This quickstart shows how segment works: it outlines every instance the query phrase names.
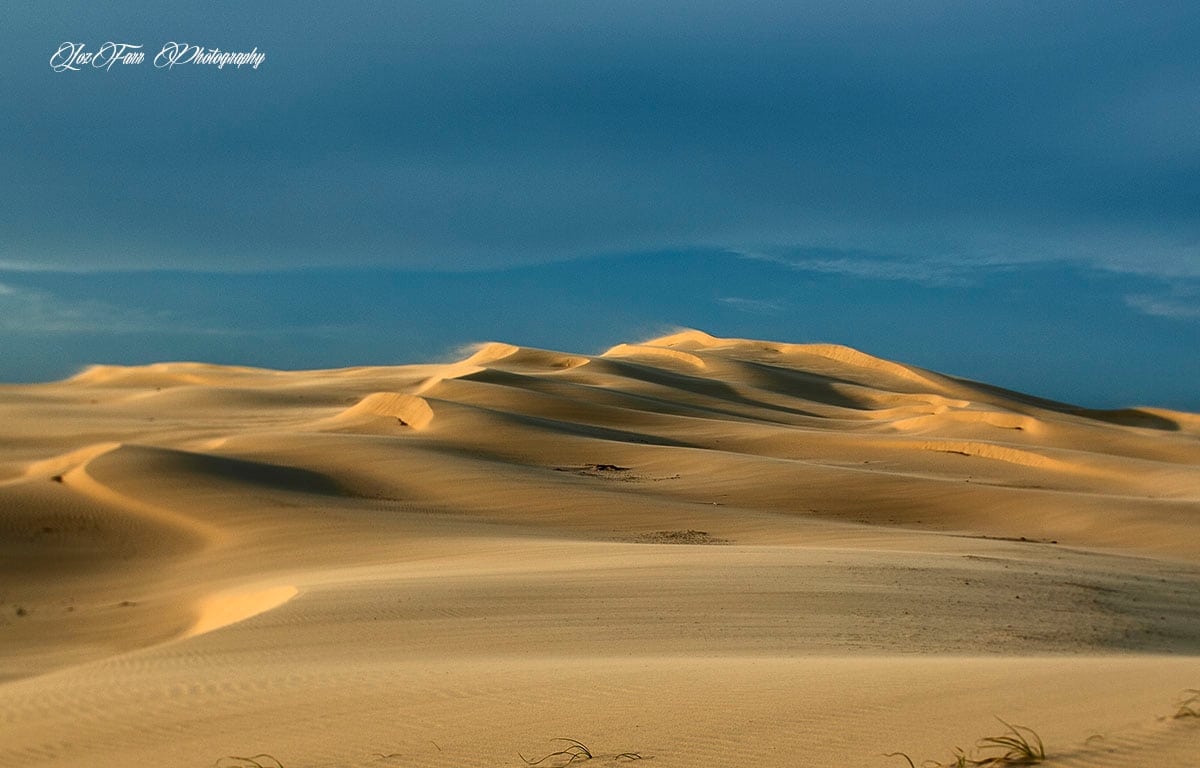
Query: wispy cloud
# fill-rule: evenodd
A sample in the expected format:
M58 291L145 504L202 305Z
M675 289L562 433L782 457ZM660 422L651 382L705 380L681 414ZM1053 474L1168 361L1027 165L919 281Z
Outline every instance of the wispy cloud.
M730 296L716 298L717 303L735 310L751 314L764 315L779 315L785 311L785 306L780 302L769 300Z
M97 300L66 300L45 290L22 288L0 283L0 329L10 332L25 333L63 333L96 332L120 333L142 331L161 323L164 318L152 316L137 310L120 308Z
M869 254L827 252L816 255L801 253L794 255L767 253L759 251L739 251L735 254L746 259L765 261L783 266L796 271L824 274L834 274L873 280L911 282L925 285L951 287L965 287L975 283L972 274L983 267L998 265L979 260L968 262L943 259L920 259L905 257L888 257Z
M196 322L167 311L150 311L136 307L121 306L96 299L69 299L43 289L20 287L0 283L0 331L29 334L65 334L88 333L113 334L167 334L201 336L275 337L287 334L298 334L332 339L351 327L325 324L306 326L281 325L264 328L224 326L217 322Z
M1155 294L1143 293L1127 295L1124 299L1127 306L1141 313L1153 316L1185 320L1200 319L1200 285L1176 284L1165 293Z

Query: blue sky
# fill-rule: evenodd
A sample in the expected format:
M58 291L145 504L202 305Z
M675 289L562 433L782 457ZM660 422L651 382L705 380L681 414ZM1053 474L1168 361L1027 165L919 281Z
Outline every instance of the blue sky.
M444 358L465 343L487 339L589 351L687 324L714 334L849 343L873 353L1087 405L1149 404L1200 410L1200 78L1200 9L1193 3L691 2L301 3L269 7L244 3L43 3L11 11L0 36L12 61L0 90L0 191L0 381L60 377L88 363L187 359L287 367L403 362ZM259 69L154 68L149 60L168 40L267 54ZM109 40L144 44L146 64L54 73L48 59L64 40L96 47Z

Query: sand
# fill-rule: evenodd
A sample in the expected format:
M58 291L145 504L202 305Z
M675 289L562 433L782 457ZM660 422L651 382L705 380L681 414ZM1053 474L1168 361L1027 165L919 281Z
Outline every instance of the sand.
M1173 718L1184 689L1200 687L1200 416L1154 409L1087 410L868 356L846 347L721 339L689 331L588 356L489 343L456 364L286 372L185 363L93 368L60 383L0 387L0 766L209 766L225 755L271 754L286 766L514 766L563 748L566 736L588 745L598 766L652 759L652 766L906 766L892 751L942 761L1005 729L995 717L1036 728L1054 766L1197 766L1200 718Z

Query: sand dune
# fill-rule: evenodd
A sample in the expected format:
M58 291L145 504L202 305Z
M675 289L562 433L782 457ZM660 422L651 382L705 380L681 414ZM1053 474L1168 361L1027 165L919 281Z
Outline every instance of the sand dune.
M517 766L555 750L551 737L580 738L605 765L632 751L663 765L905 765L884 751L940 760L1002 729L994 715L1037 727L1056 766L1193 766L1200 746L1200 718L1172 719L1178 694L1200 683L1200 416L1146 407L1099 412L881 359L845 347L724 339L687 331L586 356L491 342L449 364L289 372L188 363L94 367L60 383L0 387L0 766L212 765L219 756L271 752L287 766Z
M367 431L381 428L390 433L397 426L420 430L426 427L433 418L433 412L427 400L414 395L388 392L377 392L366 396L353 406L332 417L322 420L315 425L317 429L336 429L341 427L349 431Z

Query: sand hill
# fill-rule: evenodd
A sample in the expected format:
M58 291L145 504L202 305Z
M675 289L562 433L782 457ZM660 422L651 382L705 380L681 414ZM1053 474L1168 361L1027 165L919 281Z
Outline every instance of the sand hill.
M1197 766L1200 717L1173 718L1183 690L1200 687L1200 416L1153 409L1092 411L873 357L846 347L723 339L688 331L590 356L489 343L456 364L286 372L185 363L93 368L60 383L0 387L0 766L210 766L222 756L269 753L287 766L515 767L564 748L541 766L562 766L578 750L555 736L586 743L599 766L652 758L654 766L906 766L894 750L946 762L952 749L1004 731L995 716L1036 728L1054 766Z

